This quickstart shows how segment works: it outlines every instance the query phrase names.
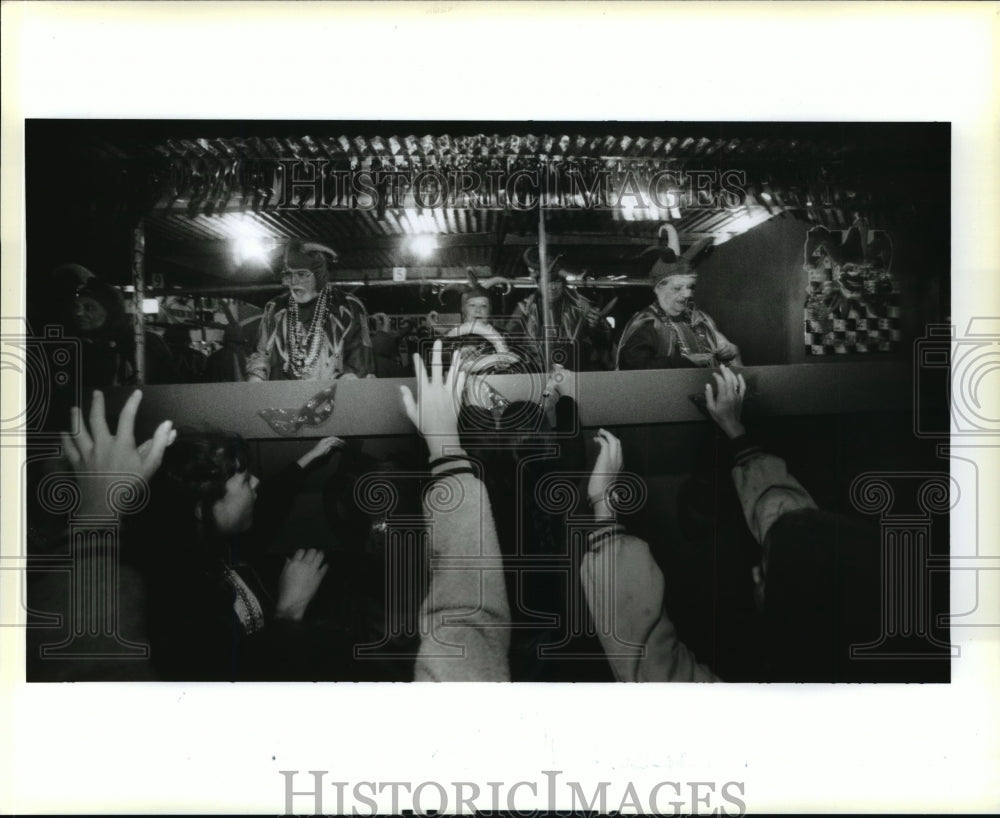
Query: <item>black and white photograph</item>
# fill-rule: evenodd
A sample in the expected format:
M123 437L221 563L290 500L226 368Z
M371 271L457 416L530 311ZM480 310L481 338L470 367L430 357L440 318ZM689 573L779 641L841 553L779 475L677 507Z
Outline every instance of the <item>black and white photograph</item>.
M932 123L349 122L31 121L26 122L27 307L30 325L44 328L37 362L48 376L29 383L29 420L61 442L61 455L29 461L27 501L29 610L61 613L64 631L31 629L26 679L229 681L948 681L948 471L936 448L948 426L947 383L933 353L947 352L950 281L949 126ZM75 472L94 473L107 462L121 484L80 477L73 502L64 496ZM91 588L52 568L68 556ZM110 605L73 607L74 593L109 600ZM98 535L90 518L104 515L116 522Z
M550 811L647 814L995 809L997 642L995 482L999 329L996 86L985 79L999 36L987 10L842 5L622 3L613 11L580 4L44 4L5 10L2 365L3 540L0 549L0 661L13 729L4 745L1 812L400 814ZM844 55L880 53L863 67Z

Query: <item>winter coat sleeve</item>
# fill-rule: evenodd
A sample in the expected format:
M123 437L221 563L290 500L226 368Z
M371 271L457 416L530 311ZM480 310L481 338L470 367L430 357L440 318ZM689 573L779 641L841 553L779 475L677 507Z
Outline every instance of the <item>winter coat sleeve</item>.
M816 504L804 487L788 472L785 462L781 458L765 453L747 434L731 441L732 475L737 493L748 525L758 543L763 544L769 530L778 519L789 512L801 509L817 509Z
M424 506L431 552L431 586L420 610L422 640L415 666L415 680L420 681L508 681L510 676L508 657L510 618L496 528L484 485L474 474L466 472L470 467L469 460L455 460L438 467L432 484L425 493Z
M675 628L664 608L664 578L645 541L625 533L621 525L613 525L596 530L589 535L589 548L583 558L580 570L581 583L601 644L617 681L693 682L719 680L712 671L697 661L694 655L679 639Z

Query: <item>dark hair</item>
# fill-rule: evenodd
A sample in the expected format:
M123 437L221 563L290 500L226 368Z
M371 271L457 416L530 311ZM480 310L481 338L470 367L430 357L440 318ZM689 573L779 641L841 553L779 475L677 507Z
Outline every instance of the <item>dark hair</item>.
M544 437L552 431L542 408L537 404L526 401L512 401L498 416L490 410L474 405L462 406L458 420L459 431L466 449L478 449L482 443L493 449L517 452L520 447Z
M422 514L419 484L410 478L420 470L420 462L410 463L405 456L395 453L382 458L376 458L350 448L342 454L334 472L325 482L322 491L323 509L336 549L362 551L373 546L375 526L386 519L385 514L365 508L366 502L361 497L371 495L375 498L374 505L379 506L378 498L393 497L391 514L396 517L420 518Z
M163 464L158 475L160 493L167 504L166 508L177 514L180 507L192 514L197 507L205 509L226 495L226 483L235 474L245 472L250 466L249 452L245 442L238 434L219 431L180 430L177 439L165 452ZM211 526L211 515L205 515L204 522Z
M460 437L468 456L479 464L497 524L502 550L511 551L518 540L517 530L522 524L528 526L539 550L544 553L555 553L552 526L547 513L540 509L534 499L534 486L550 471L558 467L558 460L553 458L536 459L533 455L555 443L553 432L543 409L536 404L525 401L512 401L498 418L489 411L473 406L463 407L459 419ZM520 516L516 510L523 499L527 505ZM525 458L530 458L527 467L522 466Z
M851 660L850 646L874 641L880 634L880 546L879 529L867 522L820 509L800 509L783 515L768 531L764 544L767 560L764 608L775 681L878 681L885 669L870 661Z

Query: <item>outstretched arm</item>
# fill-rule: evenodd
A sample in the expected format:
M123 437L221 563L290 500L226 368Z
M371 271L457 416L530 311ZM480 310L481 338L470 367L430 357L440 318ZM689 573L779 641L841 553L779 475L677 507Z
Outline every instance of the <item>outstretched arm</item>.
M431 585L420 611L422 640L415 668L415 680L450 681L509 681L509 614L496 529L485 488L475 475L459 440L457 418L465 377L461 372L460 352L456 352L447 376L442 376L442 343L435 341L429 378L420 355L414 355L417 383L417 398L405 387L400 387L405 411L427 443L430 451L432 477L441 485L430 485L425 493L424 507L431 547ZM458 502L448 502L446 497L457 498Z
M595 439L600 448L587 490L598 526L590 535L588 552L584 555L580 570L581 584L606 656L617 681L714 681L718 678L706 667L698 663L693 654L680 640L664 608L664 578L645 541L625 533L623 527L614 523L615 513L611 494L615 480L623 465L620 441L602 428Z
M732 475L748 526L759 544L763 544L767 534L773 524L786 513L805 508L815 509L817 506L807 491L787 470L785 462L780 458L766 453L749 437L741 419L742 406L746 393L746 384L742 375L737 376L725 366L721 366L718 372L713 372L716 388L714 393L711 382L705 386L708 413L730 440L733 462Z
M307 452L298 459L262 479L258 492L254 515L255 523L252 532L252 548L262 552L271 543L285 524L298 496L303 490L306 480L306 471L314 462L327 456L331 451L344 447L346 442L334 435L321 439Z
M80 492L79 516L107 516L107 492L112 482L121 479L120 474L131 474L148 481L160 466L164 452L177 436L169 420L161 423L151 438L136 446L134 436L134 420L143 395L139 390L133 392L120 413L115 434L110 433L105 415L104 395L100 392L94 392L88 424L78 406L72 409L76 435L63 434L62 443ZM140 645L148 641L147 613L148 597L141 573L128 564L114 561L114 586L89 581L79 586L81 576L108 578L107 553L103 545L99 553L86 549L76 555L76 568L82 575L28 568L29 603L35 612L57 613L70 627L82 607L95 606L91 611L103 610L108 600L91 597L114 593L117 635ZM149 659L135 656L105 657L82 654L53 661L40 656L43 644L52 642L62 632L40 627L30 627L30 618L26 636L27 658L26 671L29 681L127 681L156 679L157 675ZM76 611L70 601L83 589L84 597L75 597Z

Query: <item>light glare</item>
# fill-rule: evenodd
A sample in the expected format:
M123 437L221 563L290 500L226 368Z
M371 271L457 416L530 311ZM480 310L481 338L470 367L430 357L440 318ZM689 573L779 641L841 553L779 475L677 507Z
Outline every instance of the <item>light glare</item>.
M419 235L413 237L410 241L410 248L415 255L422 258L426 258L430 256L438 246L437 237L432 235Z
M250 236L245 236L234 239L234 257L237 264L243 264L249 262L265 263L267 259L267 249L263 240L259 238Z

